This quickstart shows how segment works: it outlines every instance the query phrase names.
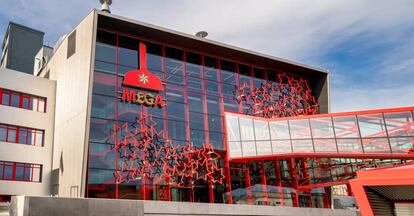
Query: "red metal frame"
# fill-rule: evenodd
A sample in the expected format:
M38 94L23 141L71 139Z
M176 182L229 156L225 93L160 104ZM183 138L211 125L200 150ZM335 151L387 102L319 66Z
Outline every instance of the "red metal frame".
M41 183L42 181L42 170L43 166L39 164L33 164L16 162L6 161L0 161L0 167L2 167L2 173L0 173L0 180L13 181L31 182L36 183ZM12 174L11 178L5 178L5 173L6 167L12 167ZM23 171L22 175L22 179L17 179L16 176L17 167L21 167ZM26 170L27 169L31 170L31 174L29 180L25 180L25 176ZM34 171L38 172L39 179L33 179ZM13 165L6 165L6 163L10 163Z
M5 132L6 136L4 142L19 144L27 145L32 146L43 146L44 144L44 137L45 135L44 130L35 129L31 128L24 127L12 125L0 124L0 129L1 129L5 130L6 134ZM20 132L21 128L22 129L26 130L26 138L25 143L20 142L19 138ZM13 140L9 140L9 131L12 131L10 130L14 131L15 135ZM42 134L42 143L36 143L37 141L36 136L38 136L38 134ZM30 144L29 141L29 134L32 134L32 139L33 144ZM31 133L28 132L31 131ZM0 141L4 141L2 140L0 140Z
M28 94L21 92L0 88L0 105L16 107L17 108L25 109L40 112L46 113L46 107L47 99L44 97L37 96ZM18 95L19 99L19 105L17 106L12 106L11 102L13 94ZM9 100L7 103L3 103L3 94L5 94L9 96ZM27 103L28 108L23 106L23 101L24 97L28 99L28 105ZM33 104L31 99L36 99L37 102L36 107L34 107L35 105ZM39 110L40 106L40 101L43 101L43 110ZM30 109L30 104L32 104L32 109Z

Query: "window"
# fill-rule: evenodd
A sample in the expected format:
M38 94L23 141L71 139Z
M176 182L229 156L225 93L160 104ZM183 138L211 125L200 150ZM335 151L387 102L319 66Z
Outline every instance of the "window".
M67 59L71 57L74 53L75 55L76 47L76 30L72 32L68 37L68 41L67 44L68 42L67 53Z
M1 95L0 99L1 105L9 106L19 108L36 111L39 112L46 112L46 98L27 94L19 92L12 91L5 89L0 89L0 93Z
M41 182L41 179L42 165L32 164L14 162L10 162L0 161L0 180L24 181L35 182Z
M43 146L44 140L44 130L32 129L18 126L14 126L2 124L0 124L0 141L14 143L19 144L32 145L39 146Z

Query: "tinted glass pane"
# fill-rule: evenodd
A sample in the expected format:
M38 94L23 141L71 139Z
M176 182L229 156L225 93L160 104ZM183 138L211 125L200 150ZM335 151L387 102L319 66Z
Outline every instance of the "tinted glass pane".
M116 68L115 64L98 61L95 61L95 70L108 73L115 74L116 74Z
M223 91L223 95L224 97L233 98L235 95L235 91L236 87L235 85L231 85L225 84L223 82L222 87Z
M17 107L19 107L20 101L20 95L16 93L12 93L11 104L10 106Z
M184 104L171 101L169 101L168 103L167 101L168 116L168 120L178 120L185 121L185 106Z
M208 114L217 115L217 116L221 115L220 109L220 105L219 100L221 98L211 96L207 96L207 104Z
M95 59L102 61L113 63L116 63L116 46L111 45L103 43L97 42L96 44Z
M118 102L118 119L122 121L127 121L132 122L136 119L135 118L140 116L142 106L136 104L130 103Z
M189 90L192 91L203 92L204 90L204 84L203 80L202 80L198 78L191 77L187 77L188 87Z
M338 152L343 153L363 153L362 146L360 139L336 139L338 148Z
M116 96L116 76L108 74L97 72L94 73L93 89L93 93L97 93L106 95L111 96Z
M190 138L192 145L199 147L201 147L205 142L205 131L198 130L192 129L190 129Z
M0 141L6 141L6 136L7 130L5 126L1 125L0 126Z
M276 141L271 141L272 144L273 154L279 154L290 153L292 152L291 141L289 140L278 140Z
M205 79L216 81L218 81L218 74L217 65L217 61L216 59L211 57L205 56L204 59L204 73Z
M304 119L302 120L289 120L289 122L291 137L292 139L296 139L311 138L311 134L310 130L309 123L308 119Z
M2 98L2 104L5 105L9 105L9 101L10 97L8 93L10 92L5 92L3 89Z
M89 167L92 168L113 169L115 169L115 152L112 145L108 145L97 143L90 143L89 150Z
M220 94L219 87L219 83L211 81L207 81L206 79L205 83L206 81L206 92L210 94Z
M184 91L182 87L180 86L169 84L167 84L167 93L166 91L167 99L167 107L169 101L174 101L178 102L183 103L185 102L184 97Z
M17 133L16 132L17 128L15 127L10 127L9 125L8 129L7 140L7 142L11 142L15 143L17 141L16 136Z
M168 134L170 139L182 140L186 140L186 131L185 122L178 121L168 120Z
M161 45L156 44L152 43L146 42L147 46L147 65L148 69L152 72L163 72L163 65L162 60L163 62L162 53L162 49Z
M115 121L110 121L108 120L91 118L90 133L90 140L91 142L108 143L113 143L113 141L109 139L110 135L113 134L114 127ZM122 125L122 123L119 124Z
M364 138L366 139L362 139L364 152L367 153L390 153L390 147L387 138Z
M239 105L235 100L229 99L224 98L224 110L227 111L231 111L238 112L239 108Z
M335 152L336 154L337 150L336 143L334 139L316 139L312 140L314 141L315 152Z
M88 184L90 185L99 184L110 183L115 181L114 176L114 171L112 170L107 170L93 169L89 169L88 174Z
M31 108L29 106L30 103L29 102L29 97L28 96L24 96L23 98L22 96L22 108L27 109Z
M173 48L166 47L165 50L166 58L165 62L166 66L166 73L169 74L173 74L183 76L183 66L182 57L183 59L182 51L177 49Z
M414 125L412 117L410 112L403 112L399 113L388 113L384 114L388 135L388 136L392 137L399 136L413 136L414 134Z
M374 114L372 115L359 115L358 117L359 125L362 137L383 137L387 136L386 133L385 129L384 120L382 114Z
M292 140L292 145L294 154L295 153L306 152L313 153L314 150L313 149L312 140Z
M210 131L209 133L210 143L212 143L214 149L217 150L223 150L223 134L218 132L214 132Z
M204 117L205 117L203 113L201 113L189 112L190 119L190 128L192 129L205 130L204 123Z
M272 140L279 139L290 139L290 137L288 123L287 121L272 121L274 122L269 122L270 131Z
M392 153L396 154L399 153L407 153L414 145L414 138L412 137L405 137L403 138L391 138L389 139L391 147Z
M222 124L222 120L221 117L213 115L208 115L208 126L210 131L213 131L222 132L222 127L221 129Z
M170 74L167 74L166 77L166 81L169 83L173 84L180 85L184 86L185 81L183 76L179 76Z
M241 139L242 141L246 141L255 140L254 130L253 123L252 119L243 118L239 118L240 130L241 135Z
M27 129L23 128L20 128L19 131L19 137L18 142L22 144L26 144L27 142Z
M203 98L204 96L200 94L190 93L188 95L188 107L190 111L201 112L203 112Z
M201 65L197 64L188 63L187 61L186 65L187 75L193 77L198 78L202 78L202 70Z
M334 138L334 136L332 120L331 118L321 118L313 119L314 118L310 119L312 134L313 138Z
M137 39L126 36L120 35L119 38L118 59L118 64L128 66L134 68L138 68L138 52L139 42Z
M268 122L266 121L254 120L255 134L255 139L258 140L270 140L269 127Z
M3 179L9 180L13 178L13 164L11 163L10 165L6 165L4 168Z
M116 98L109 97L105 96L94 95L92 101L92 112L91 117L96 117L108 119L115 119L115 106Z
M357 121L355 116L351 116L347 117L333 117L333 119L335 131L336 138L358 138L359 136L359 131Z
M22 179L23 181L24 169L24 165L19 163L17 164L16 165L15 176L15 180L21 181Z

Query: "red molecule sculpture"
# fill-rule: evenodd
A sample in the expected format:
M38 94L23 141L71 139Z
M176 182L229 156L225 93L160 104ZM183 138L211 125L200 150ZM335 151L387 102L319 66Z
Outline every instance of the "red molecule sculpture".
M196 181L201 180L215 184L222 184L224 177L224 169L219 167L218 162L221 156L214 151L213 147L209 144L204 144L200 147L196 147L190 144L182 145L173 145L171 141L167 139L163 131L158 132L155 128L156 124L151 115L146 115L142 113L140 118L136 118L135 124L125 123L120 126L114 124L114 131L111 135L110 139L115 143L114 148L117 152L120 164L120 168L115 173L116 183L126 183L135 181L139 179L160 179L163 177L168 178L171 184L179 186L193 186Z
M297 78L284 72L277 74L276 82L267 81L259 87L254 88L244 82L241 86L237 86L235 92L236 100L244 105L244 113L248 115L258 116L268 118L318 114L318 104L315 98L311 93L308 81L302 78Z

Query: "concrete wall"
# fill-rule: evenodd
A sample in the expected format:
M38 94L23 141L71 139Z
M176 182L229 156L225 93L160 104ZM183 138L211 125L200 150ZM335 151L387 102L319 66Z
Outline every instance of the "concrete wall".
M44 113L7 106L0 105L0 123L27 127L32 128L45 130L44 142L44 146L33 146L4 142L0 142L0 160L6 161L41 164L43 165L42 182L40 183L29 182L9 181L0 180L0 194L11 195L50 195L50 178L52 166L53 135L55 107L55 92L56 82L51 80L46 79L29 75L4 68L0 68L0 88L8 89L34 95L46 97L47 101L46 113Z
M92 49L94 48L95 20L95 13L91 12L87 17L82 20L68 35L73 34L76 30L76 46L75 53L68 58L67 52L68 46L68 37L63 40L48 64L45 67L44 71L50 71L50 79L57 80L56 99L55 136L54 142L55 146L53 154L53 168L56 169L60 168L59 187L58 195L66 197L78 197L84 195L85 188L87 156L87 145L88 140L87 133L89 132L88 119L89 114L91 73L92 69L91 63L92 59Z
M243 205L209 204L201 203L172 202L152 201L107 200L103 199L85 199L42 197L12 197L11 216L23 216L58 215L63 216L67 215L74 216L98 215L103 216L125 216L153 216L198 215L202 216L217 215L244 215L242 216L250 215L269 216L273 215L296 216L354 216L359 215L358 211L306 208L279 207L265 206Z

